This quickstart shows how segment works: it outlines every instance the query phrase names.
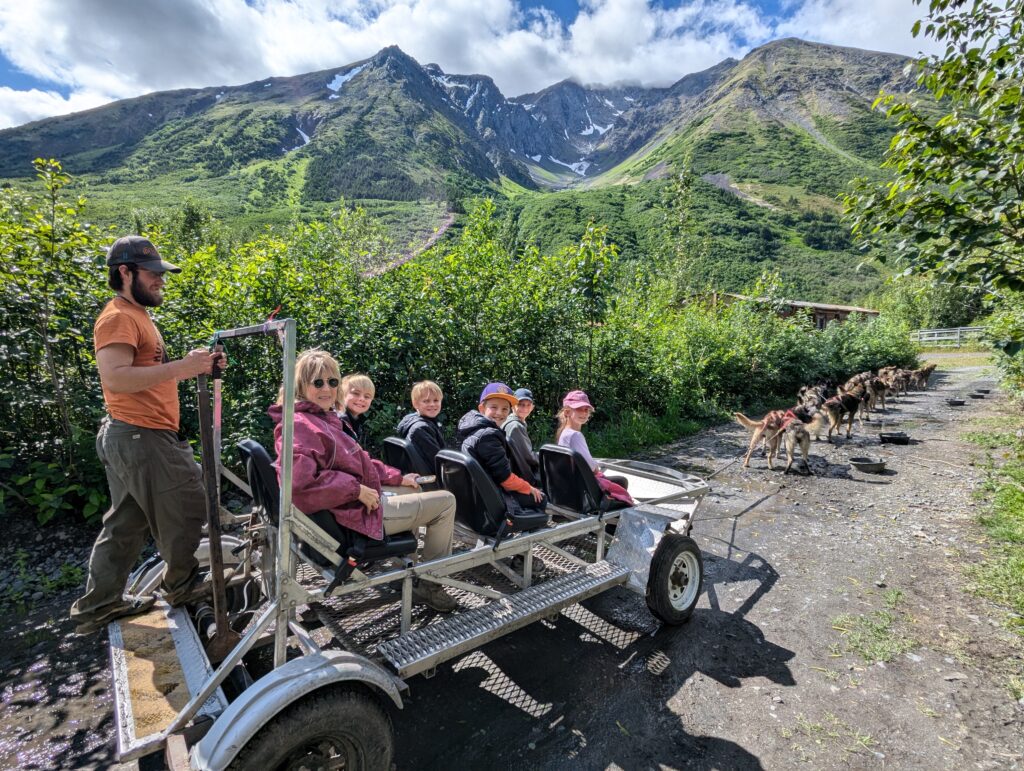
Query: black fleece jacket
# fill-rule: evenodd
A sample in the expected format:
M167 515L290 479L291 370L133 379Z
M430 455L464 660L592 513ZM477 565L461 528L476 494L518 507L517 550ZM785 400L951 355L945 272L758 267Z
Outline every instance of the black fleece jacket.
M471 410L460 419L456 435L456 441L462 451L476 459L491 478L499 487L513 474L509 458L509 447L506 435L495 423L476 410Z
M414 447L426 462L428 470L421 473L433 473L435 458L438 452L446 446L445 438L443 430L437 419L423 416L415 411L403 417L399 423L396 432L399 437L407 439Z
M358 416L351 415L347 410L341 410L339 416L344 432L357 442L362 447L366 445L368 437L367 421L368 417L366 413Z

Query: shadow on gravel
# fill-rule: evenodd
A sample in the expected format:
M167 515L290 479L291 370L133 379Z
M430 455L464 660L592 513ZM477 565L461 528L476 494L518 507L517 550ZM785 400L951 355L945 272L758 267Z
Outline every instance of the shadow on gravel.
M113 728L105 632L86 638L69 637L72 624L66 617L67 607L73 599L73 593L36 608L26 616L6 616L2 622L6 631L2 654L4 687L0 715L0 724L8 727L0 741L0 767L26 769L109 768L114 764L110 738Z
M686 684L703 676L730 688L739 688L746 679L763 677L782 687L796 684L789 666L795 652L767 640L761 629L744 617L779 579L774 567L754 553L735 560L705 553L705 587L711 607L700 607L683 627L660 626L648 613L643 601L625 589L617 589L564 611L556 620L536 623L439 669L434 679L414 678L406 709L394 712L399 769L480 767L497 768L619 768L679 767L681 759L700 768L761 769L759 758L730 740L691 733L680 717L694 696ZM728 583L757 583L757 588L733 611L724 610L718 597Z

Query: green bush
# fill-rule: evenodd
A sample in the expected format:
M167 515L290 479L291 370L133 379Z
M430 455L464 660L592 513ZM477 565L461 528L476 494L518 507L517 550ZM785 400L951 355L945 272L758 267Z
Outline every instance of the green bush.
M1016 399L1024 399L1024 296L1020 293L1009 293L1003 299L994 313L986 320L985 340L993 346L996 364L1000 371L1002 387Z
M227 239L203 207L187 201L180 217L152 221L140 212L136 224L183 272L168 279L164 305L154 312L173 358L212 341L216 330L259 323L272 313L296 319L299 349L317 345L335 354L344 371L366 371L376 383L378 400L370 415L374 443L388 434L407 406L410 383L428 376L443 385L448 425L476 404L480 390L491 379L531 388L536 396L535 439L548 441L562 394L574 388L586 388L599 408L593 427L595 449L618 455L692 431L698 423L746 404L793 396L801 384L889 364L911 364L915 356L904 326L884 319L855 320L817 332L804 317L779 318L776 299L712 308L699 302L679 303L673 279L622 260L605 227L587 225L573 244L546 254L535 248L509 249L492 202L484 200L467 217L458 240L443 244L393 270L374 275L367 269L382 264L394 248L383 229L361 209L340 208L325 219L262 232L246 241ZM59 205L60 179L52 167L45 178L49 197L41 204L11 191L0 191L0 246L5 246L0 280L0 319L13 333L0 344L0 368L6 369L0 415L5 429L0 465L5 469L0 505L46 520L62 513L99 514L107 495L91 443L102 409L90 339L91 323L107 297L100 235L81 224L78 209ZM223 393L225 462L233 462L232 444L245 435L270 444L271 426L266 410L279 389L279 352L262 340L228 341ZM183 430L196 437L195 380L181 384ZM776 296L776 289L762 281L749 293Z

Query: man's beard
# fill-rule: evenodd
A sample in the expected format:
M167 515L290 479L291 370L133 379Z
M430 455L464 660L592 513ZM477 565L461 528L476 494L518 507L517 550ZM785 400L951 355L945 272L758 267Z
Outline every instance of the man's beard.
M139 285L138 281L133 281L130 288L132 298L140 305L144 307L157 307L161 305L163 300L162 296L156 295Z

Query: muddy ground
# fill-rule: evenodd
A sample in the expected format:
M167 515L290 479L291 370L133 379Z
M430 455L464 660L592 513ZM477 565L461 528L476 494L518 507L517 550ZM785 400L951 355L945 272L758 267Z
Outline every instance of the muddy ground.
M724 768L1024 768L1024 705L1013 700L1006 683L1022 670L1023 642L1005 629L1001 610L967 592L963 568L982 559L986 546L972 493L985 474L974 462L985 454L961 437L973 422L1007 409L997 395L950 409L944 399L993 382L987 369L940 371L933 390L898 400L882 418L886 426L911 433L911 446L879 446L875 419L848 440L812 444L812 477L767 470L765 459L756 455L747 471L734 461L747 442L739 426L720 426L665 448L654 460L707 476L719 470L693 532L706 560L705 592L690 623L678 628L658 628L640 598L620 588L566 611L554 623L540 622L443 667L431 679L413 678L404 711L394 711L398 768ZM27 616L5 611L6 643L0 651L4 681L0 714L0 767L25 769L110 768L113 764L111 696L105 637L71 639L65 613L77 590L38 597ZM9 581L16 544L31 551L31 561L86 560L93 533L84 528L74 532L14 533L0 548L0 565ZM887 662L868 660L854 652L861 615L876 622L876 649L904 648ZM879 476L851 470L846 458L866 454L884 457L888 470Z

